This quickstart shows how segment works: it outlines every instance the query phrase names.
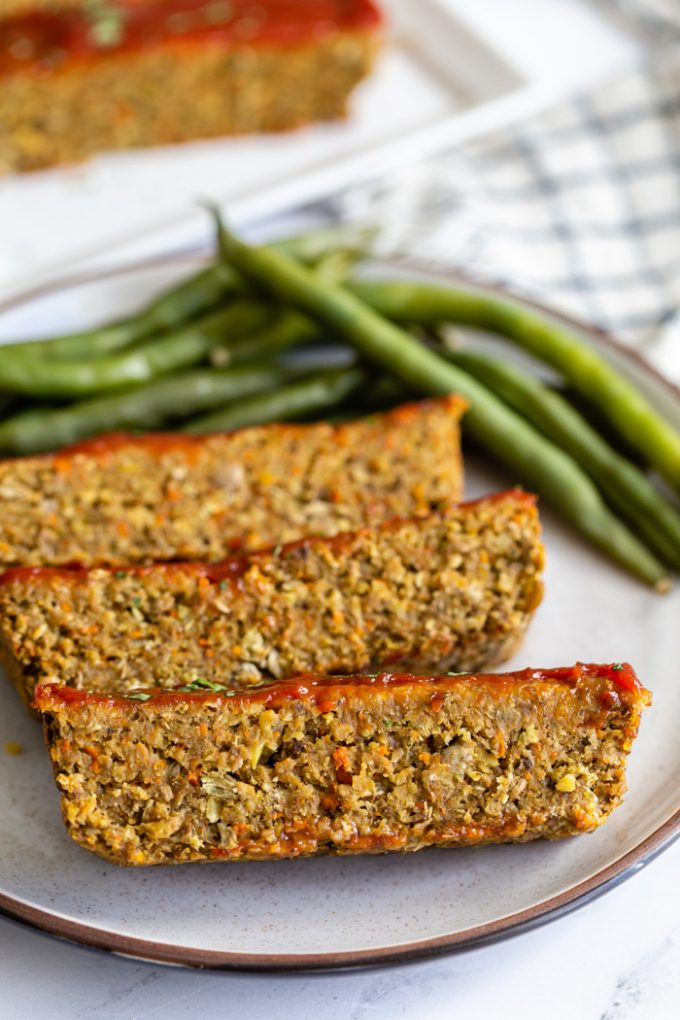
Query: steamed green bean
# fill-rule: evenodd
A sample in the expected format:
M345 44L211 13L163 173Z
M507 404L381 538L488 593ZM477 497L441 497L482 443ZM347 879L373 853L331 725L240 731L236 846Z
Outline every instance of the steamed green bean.
M392 320L428 325L450 322L495 333L515 343L558 370L573 387L597 404L630 444L676 488L680 490L680 432L660 415L640 390L597 352L573 332L517 302L478 291L407 280L401 281L354 281L351 285L353 294L384 316Z
M326 284L300 264L271 248L255 248L240 241L219 223L219 245L225 261L284 302L290 303L328 326L355 346L362 354L421 393L437 395L458 391L471 402L464 424L473 437L514 471L517 478L550 500L579 531L624 566L649 583L662 587L668 584L664 568L627 527L610 512L590 479L569 456L559 449L469 375L420 344L406 332L384 318L344 287Z

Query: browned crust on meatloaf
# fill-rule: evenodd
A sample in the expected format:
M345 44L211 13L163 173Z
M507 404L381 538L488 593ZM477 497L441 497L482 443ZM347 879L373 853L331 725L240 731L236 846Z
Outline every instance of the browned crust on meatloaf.
M351 90L370 72L381 41L381 24L370 0L354 0L325 4L324 14L335 12L331 17L316 16L313 4L309 4L309 32L291 43L259 36L281 6L268 0L232 0L220 6L228 18L227 24L211 26L208 12L204 29L210 36L194 36L197 16L189 10L187 30L134 48L125 40L126 23L123 19L120 44L95 47L89 55L78 54L56 59L49 52L37 65L29 61L0 76L0 173L24 171L81 161L101 151L171 144L230 135L289 130L316 121L333 120L345 115ZM42 4L43 18L79 18L86 24L87 15L72 12L81 5ZM187 17L180 12L175 18L176 30ZM218 10L218 4L205 0L205 9ZM11 13L18 19L27 12L20 9ZM57 12L64 6L72 9L63 16ZM146 6L128 2L131 8Z
M213 565L169 564L125 570L13 570L0 577L0 633L6 657L19 665L11 671L24 698L30 702L36 682L63 682L81 689L123 692L146 686L174 686L178 678L226 679L239 688L304 672L348 673L395 664L417 671L473 670L503 661L516 646L542 596L543 551L534 496L512 490L425 517L397 520L328 539L311 539Z
M489 675L422 677L391 675L320 680L312 676L246 693L147 693L143 701L89 694L49 685L37 689L36 705L45 715L45 730L68 833L83 847L115 863L133 865L414 850L429 846L454 846L560 838L592 830L603 823L625 793L625 761L649 697L629 666L578 666L568 669Z
M467 404L456 395L439 400L410 403L388 412L344 424L270 425L193 438L179 434L117 435L92 440L53 454L0 461L0 562L1 566L130 563L181 559L216 561L238 548L251 550L316 534L329 535L393 517L426 513L460 498L462 487L459 420Z

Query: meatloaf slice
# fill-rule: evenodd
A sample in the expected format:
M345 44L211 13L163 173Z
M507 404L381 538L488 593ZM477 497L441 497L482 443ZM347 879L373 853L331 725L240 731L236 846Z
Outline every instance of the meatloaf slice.
M579 665L570 668L491 675L416 676L400 674L321 679L311 676L272 684L255 691L195 691L191 684L171 692L150 691L128 696L93 694L49 684L36 689L36 707L45 715L45 730L68 832L81 846L116 863L134 865L414 850L429 846L454 846L560 838L592 830L603 823L625 793L625 762L649 696L628 665Z
M11 0L8 11L0 13L0 172L23 171L82 160L99 151L175 143L194 139L283 130L344 116L351 91L370 71L382 36L382 17L372 0L108 0L104 3L40 3L37 11Z
M152 562L172 559L219 560L237 548L253 549L316 534L330 535L394 516L425 513L460 497L462 488L459 421L466 405L464 399L454 396L438 400L414 402L388 412L343 424L271 425L197 437L178 434L117 435L91 440L57 453L0 461L0 564L7 566Z
M0 577L0 646L21 694L30 702L36 682L57 681L83 689L123 692L146 686L174 686L178 673L186 680L219 679L243 687L304 672L346 673L395 664L417 670L471 669L500 662L514 650L541 598L543 553L534 496L514 490L425 517L397 520L332 538L311 539L215 564L167 564L124 570L13 570Z

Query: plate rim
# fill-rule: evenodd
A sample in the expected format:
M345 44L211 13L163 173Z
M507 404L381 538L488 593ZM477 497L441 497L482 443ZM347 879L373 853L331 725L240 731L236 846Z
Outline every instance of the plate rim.
M604 895L643 869L680 838L680 808L649 836L626 854L588 878L556 895L522 910L460 932L381 948L324 953L272 954L243 953L185 947L128 936L80 923L23 902L0 892L0 914L47 934L67 941L144 962L201 969L259 972L263 973L282 972L342 971L411 963L480 948L532 931L571 913Z
M199 968L262 972L332 971L402 964L482 947L531 931L576 910L608 892L641 870L680 838L680 807L628 852L584 880L530 906L494 920L453 933L378 948L306 953L249 953L202 949L135 937L76 921L0 891L0 915L58 938L149 963ZM396 257L376 258L377 263L435 276L491 294L500 294L527 305L591 338L630 361L680 401L680 388L663 375L638 352L621 342L605 330L499 285L485 283L433 260ZM95 283L145 270L157 269L208 256L205 247L189 247L106 269L66 276L0 301L0 314L58 291Z

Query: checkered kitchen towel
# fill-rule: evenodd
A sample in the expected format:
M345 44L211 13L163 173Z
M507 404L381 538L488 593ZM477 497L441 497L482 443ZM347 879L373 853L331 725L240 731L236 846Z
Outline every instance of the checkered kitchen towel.
M390 225L380 239L383 253L403 251L444 262L486 282L499 283L600 325L639 347L669 376L680 381L680 0L618 0L622 12L635 19L650 43L643 61L623 77L527 121L376 186L351 192L341 199L343 216L367 219Z

